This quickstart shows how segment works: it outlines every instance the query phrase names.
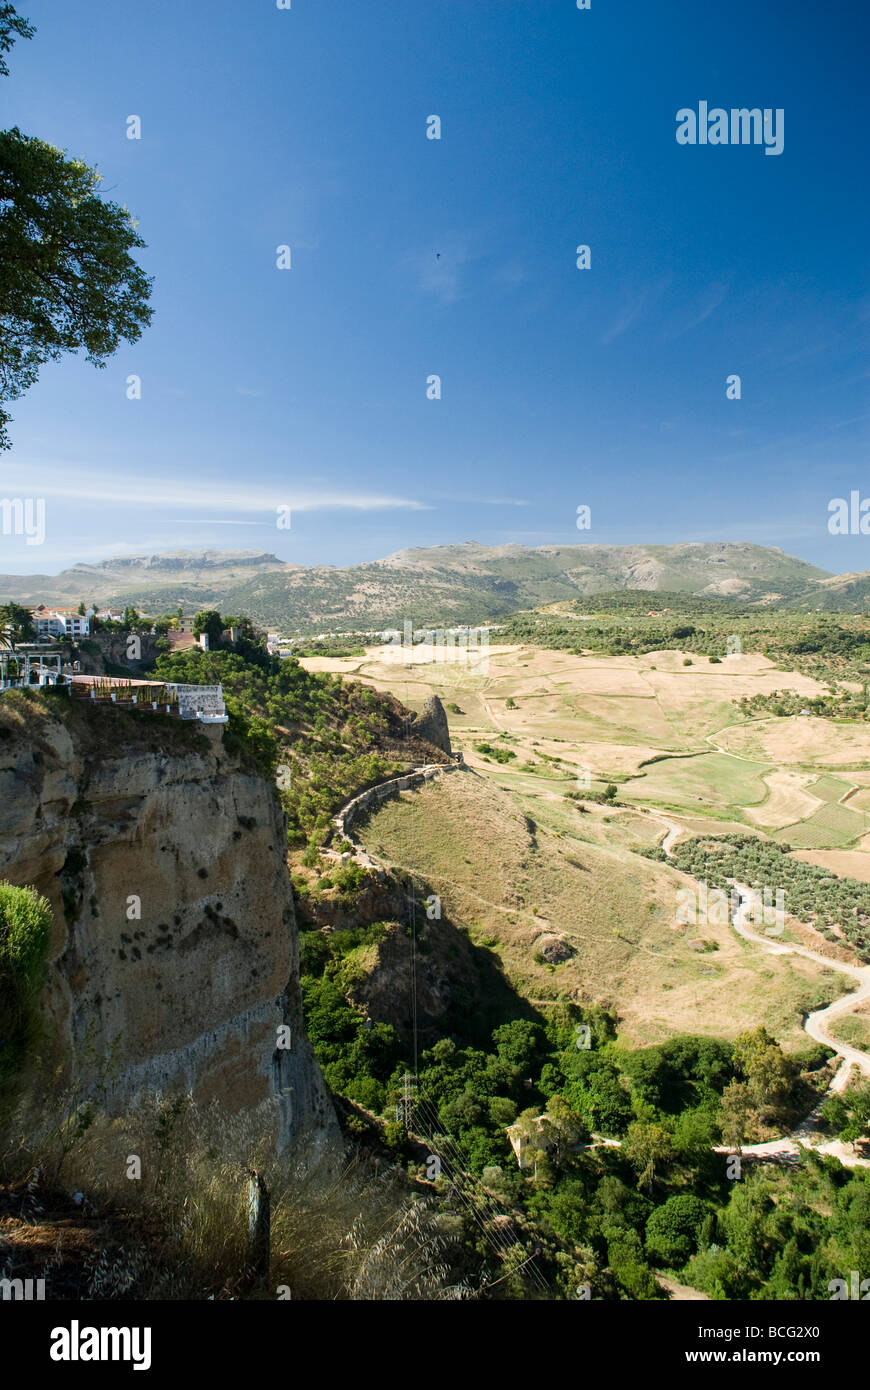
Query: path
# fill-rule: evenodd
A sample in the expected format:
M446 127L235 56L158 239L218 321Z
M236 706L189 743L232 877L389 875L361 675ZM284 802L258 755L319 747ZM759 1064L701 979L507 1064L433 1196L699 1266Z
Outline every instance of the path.
M746 919L753 902L758 903L758 895L745 885L734 883L741 900L731 922L738 935L763 947L769 954L796 954L848 975L858 981L858 989L809 1014L803 1026L810 1037L835 1051L843 1059L844 1065L839 1068L831 1087L840 1090L845 1088L848 1066L857 1066L866 1076L870 1076L870 1053L835 1039L826 1027L826 1022L851 1011L870 996L870 965L857 966L833 960L820 953L794 943L774 942L748 927Z
M825 1023L852 1011L870 996L870 965L858 966L837 961L796 943L775 942L751 929L745 920L759 896L745 884L734 883L741 901L731 921L735 932L744 939L763 948L767 953L780 955L795 954L847 975L858 981L858 988L808 1015L804 1023L805 1030L812 1039L832 1049L842 1060L828 1088L828 1093L841 1093L847 1088L853 1065L865 1076L870 1077L870 1052L839 1041L831 1035ZM803 1147L810 1146L820 1153L834 1154L846 1166L870 1167L870 1159L855 1156L847 1145L836 1139L819 1144L812 1142L820 1121L821 1099L811 1112L795 1128L791 1134L770 1142L743 1147L742 1153L788 1161L797 1161ZM647 810L646 814L667 827L660 846L669 857L677 836L686 829L660 813ZM732 1152L727 1147L718 1146L716 1152Z
M839 1093L846 1090L853 1065L866 1077L870 1077L870 1052L839 1041L831 1036L825 1023L853 1010L870 996L870 965L857 966L834 960L799 944L777 942L752 930L745 921L751 908L755 908L759 896L749 886L734 882L740 900L731 922L736 934L774 955L799 955L857 980L858 988L807 1016L803 1026L810 1037L835 1052L842 1060L828 1088L828 1092ZM845 1166L870 1167L870 1159L859 1157L839 1140L812 1143L819 1121L820 1100L812 1112L797 1125L790 1135L765 1143L741 1147L741 1154L796 1163L803 1148L810 1145L818 1152L836 1155ZM641 812L665 826L660 846L669 858L677 837L686 832L686 827L657 811L636 807L633 812ZM410 867L390 862L380 864L352 839L354 859L372 868L402 868L414 873ZM527 915L494 903L466 887L439 876L460 892L465 892L498 911L512 916ZM399 783L424 772L430 777L455 766L449 765L427 765L390 781ZM348 840L350 828L345 828L345 815L361 798L358 794L348 800L333 820ZM591 1147L618 1145L622 1142L594 1135ZM337 858L344 857L334 851L321 850L322 854ZM716 1146L715 1152L734 1152L724 1146ZM543 927L547 923L536 917L536 923Z
M858 989L807 1015L804 1027L809 1036L837 1053L844 1061L832 1081L831 1090L840 1091L846 1088L849 1066L857 1066L865 1075L870 1076L870 1052L836 1040L828 1031L825 1021L853 1011L855 1007L870 997L870 965L858 966L834 960L821 953L795 943L774 942L769 937L753 931L747 924L746 919L750 909L758 900L758 895L747 885L734 882L741 901L732 919L732 925L739 936L762 947L770 954L796 954L847 975L858 981ZM684 827L657 812L646 811L647 815L666 826L666 832L659 845L669 858L677 836L685 831ZM761 916L760 908L754 915Z

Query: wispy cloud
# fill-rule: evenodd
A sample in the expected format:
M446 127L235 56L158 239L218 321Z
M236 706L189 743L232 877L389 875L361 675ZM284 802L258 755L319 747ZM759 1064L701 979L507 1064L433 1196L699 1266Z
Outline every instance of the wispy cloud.
M455 503L461 503L465 506L477 505L482 506L501 506L524 507L531 505L528 500L505 497L478 497L465 494L434 494L435 498L440 502Z
M121 470L105 473L89 472L71 464L66 466L13 463L0 468L0 489L3 493L66 499L91 504L134 505L138 508L202 508L204 502L217 512L249 514L273 511L281 505L299 512L337 510L374 511L392 509L425 510L426 504L414 499L387 493L334 489L301 489L291 482L259 483L226 482L219 479L186 479L154 476L140 477Z
M818 521L814 522L806 517L792 517L783 519L756 517L746 520L723 522L716 525L714 532L710 533L708 527L700 524L686 529L681 539L693 541L716 541L747 542L764 545L779 546L814 538L818 539L821 532L825 532L828 518L826 508L820 508Z
M623 295L623 307L621 313L610 329L601 336L601 343L606 345L623 335L631 325L635 322L657 302L670 284L672 277L668 274L648 283L639 291L633 292L626 290Z
M687 305L673 316L663 335L664 341L669 342L694 329L707 320L719 307L727 296L729 287L725 285L711 285L691 303Z
M845 428L855 424L862 423L870 418L870 413L866 413L832 423L830 427L833 430Z

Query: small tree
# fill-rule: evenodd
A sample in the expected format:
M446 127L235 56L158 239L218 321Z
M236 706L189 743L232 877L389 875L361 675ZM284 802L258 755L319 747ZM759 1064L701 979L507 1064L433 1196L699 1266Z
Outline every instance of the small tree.
M673 1268L681 1267L698 1248L702 1226L709 1211L703 1201L692 1194L677 1194L669 1198L666 1202L651 1213L646 1226L646 1242L647 1252L651 1258Z
M629 1126L623 1150L626 1157L638 1173L638 1188L652 1189L656 1179L656 1171L674 1158L672 1135L661 1125L654 1122L637 1121Z
M557 1163L562 1163L572 1147L587 1140L589 1136L589 1130L582 1116L577 1113L562 1096L555 1094L550 1097L547 1106L547 1117L554 1144Z
M746 1140L753 1108L751 1095L747 1084L735 1080L726 1087L723 1093L720 1109L720 1122L723 1141L728 1147L736 1148L739 1152Z
M197 638L205 633L208 638L210 646L217 644L224 629L224 622L219 612L215 610L202 610L196 614L194 619L193 634Z
M13 602L0 607L0 633L5 632L12 644L31 642L35 639L36 631L30 609Z

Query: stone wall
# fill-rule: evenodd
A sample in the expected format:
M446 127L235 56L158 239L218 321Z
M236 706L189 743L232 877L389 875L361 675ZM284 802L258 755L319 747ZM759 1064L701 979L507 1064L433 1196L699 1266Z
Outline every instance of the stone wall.
M157 645L159 638L151 633L137 634L140 646L140 658L132 660L127 656L127 644L128 632L98 631L75 646L72 659L80 661L81 673L93 675L118 674L120 670L131 677L147 673L152 667L159 653Z
M340 838L347 839L354 847L354 859L365 867L375 869L380 867L375 860L353 841L352 828L354 821L360 814L380 802L420 786L441 774L450 773L457 769L457 763L425 765L364 790L347 803L332 821Z

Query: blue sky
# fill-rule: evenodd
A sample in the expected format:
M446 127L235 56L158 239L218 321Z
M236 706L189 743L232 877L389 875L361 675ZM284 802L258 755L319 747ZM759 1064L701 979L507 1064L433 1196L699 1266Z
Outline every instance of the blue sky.
M46 497L45 545L0 535L0 572L52 572L72 562L172 548L259 548L300 563L354 564L407 546L459 542L547 544L746 540L779 546L836 572L870 568L870 538L829 536L827 502L856 488L869 496L870 385L865 63L870 18L858 0L737 0L725 7L678 0L593 0L588 12L568 0L299 0L287 12L271 0L19 1L38 34L14 48L0 94L3 119L100 167L107 195L131 208L148 247L140 261L155 278L153 326L99 371L71 357L43 369L38 385L12 406L14 449L0 457L0 495ZM713 106L783 108L784 152L771 157L759 146L678 146L675 113L704 101ZM592 530L577 532L577 505L591 506ZM726 400L726 377L741 375L742 399ZM126 400L126 378L141 376L142 400ZM441 375L442 400L426 399L428 375ZM591 269L575 268L575 247L591 246ZM291 246L292 270L276 269L276 248ZM291 530L276 528L276 507L292 506ZM141 117L142 140L126 139L127 116ZM426 118L441 117L442 140L426 139Z

